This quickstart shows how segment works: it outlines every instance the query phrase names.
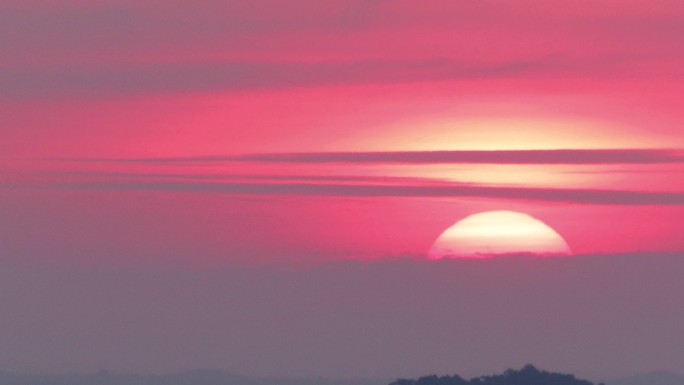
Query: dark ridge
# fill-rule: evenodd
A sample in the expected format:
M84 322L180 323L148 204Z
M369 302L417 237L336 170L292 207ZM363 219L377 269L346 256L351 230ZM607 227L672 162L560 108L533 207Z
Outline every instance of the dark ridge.
M468 380L464 379L458 375L448 376L441 376L434 375L426 376L416 379L399 379L389 385L594 385L593 383L585 380L578 379L573 375L569 374L553 373L537 369L533 366L528 364L519 370L508 369L504 373L496 375L478 377Z

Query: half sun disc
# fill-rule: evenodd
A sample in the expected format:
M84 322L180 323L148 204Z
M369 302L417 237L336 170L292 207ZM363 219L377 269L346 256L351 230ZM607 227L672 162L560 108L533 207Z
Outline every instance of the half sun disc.
M553 229L541 221L536 219L529 215L510 211L492 211L469 216L450 227L439 236L432 246L428 254L429 259L456 258L485 258L501 256L524 255L545 257L550 256L565 256L572 255L572 251L564 239Z

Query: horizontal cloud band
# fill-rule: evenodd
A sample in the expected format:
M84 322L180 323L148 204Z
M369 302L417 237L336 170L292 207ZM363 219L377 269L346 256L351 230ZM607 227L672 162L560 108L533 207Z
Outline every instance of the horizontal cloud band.
M70 189L88 189L185 192L220 193L239 195L312 195L362 197L422 197L514 199L531 201L610 205L684 205L684 193L598 190L594 189L565 189L446 185L363 185L296 183L234 183L147 181L117 181L115 182L98 182L60 183L60 187Z
M559 75L569 76L573 74L584 77L607 74L616 63L643 62L647 57L598 57L588 62L558 55L544 55L514 60L504 60L488 63L473 59L434 58L419 60L374 60L307 62L239 62L171 63L140 64L117 67L73 66L45 69L17 69L0 71L0 100L5 99L72 97L105 97L157 93L176 93L212 91L242 91L307 87L370 84L397 84L417 82L457 81L517 76L547 78L555 78Z
M208 156L157 158L129 158L125 159L87 158L49 159L50 160L81 162L152 163L179 162L253 162L276 163L394 163L417 164L581 164L632 164L675 163L684 162L684 151L668 149L563 149L561 150L518 150L432 151L359 152L284 153L253 154L234 156Z

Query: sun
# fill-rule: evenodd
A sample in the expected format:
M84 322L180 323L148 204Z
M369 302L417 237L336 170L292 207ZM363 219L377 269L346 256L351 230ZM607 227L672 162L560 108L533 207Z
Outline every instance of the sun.
M561 235L541 221L526 214L509 211L492 211L472 215L461 220L446 230L436 239L428 253L429 259L456 258L488 258L500 256L526 255L543 257L550 256L567 256L572 255L572 251Z

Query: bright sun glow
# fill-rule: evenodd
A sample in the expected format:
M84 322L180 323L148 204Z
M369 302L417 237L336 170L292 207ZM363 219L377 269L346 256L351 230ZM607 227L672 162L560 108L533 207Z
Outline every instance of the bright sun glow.
M573 254L567 243L556 231L542 222L526 214L507 211L493 211L472 215L456 223L441 234L432 246L429 252L429 259L454 258L484 258L509 255L559 256L565 256Z
M612 148L627 148L635 146L646 147L659 147L661 143L643 139L635 134L630 134L633 128L603 121L587 119L564 120L557 118L535 118L513 117L511 118L477 118L421 120L413 120L392 126L393 143L401 149L423 151L448 150L520 150ZM379 148L388 141L384 136L378 143ZM619 131L623 134L616 137L615 131Z

